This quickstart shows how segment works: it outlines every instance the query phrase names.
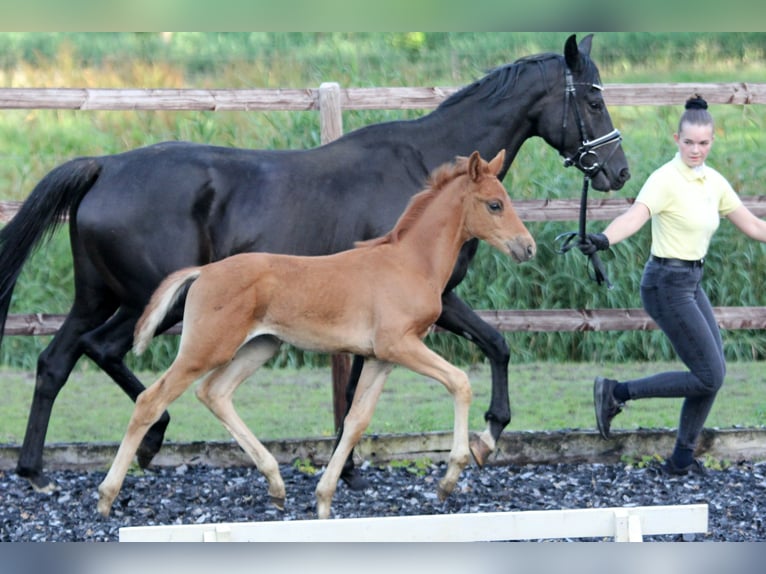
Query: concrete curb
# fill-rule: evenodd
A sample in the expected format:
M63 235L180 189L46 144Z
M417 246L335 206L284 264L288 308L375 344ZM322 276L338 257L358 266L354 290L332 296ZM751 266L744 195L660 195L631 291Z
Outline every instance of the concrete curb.
M636 457L668 454L672 450L676 432L668 429L615 432L611 440L603 441L596 431L508 432L503 434L488 464L495 465L553 464L560 463L618 463L623 456ZM435 462L446 461L451 444L451 432L365 436L356 450L357 460L379 465L396 460L414 460L427 458ZM736 461L766 460L766 428L744 429L705 429L696 456L709 456L717 460ZM234 441L216 441L212 442L166 443L152 463L156 466L179 466L183 464L201 464L223 467L252 465L249 459ZM119 446L114 443L71 443L47 445L45 453L46 469L107 470ZM281 464L289 464L298 459L311 462L314 466L323 466L330 458L335 438L306 438L263 442ZM20 445L0 445L0 470L14 470L20 449Z

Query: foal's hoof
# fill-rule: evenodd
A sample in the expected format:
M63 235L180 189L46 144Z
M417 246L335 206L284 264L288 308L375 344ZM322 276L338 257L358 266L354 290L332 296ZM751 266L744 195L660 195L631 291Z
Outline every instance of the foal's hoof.
M17 473L20 477L25 478L36 492L44 494L50 494L59 491L60 487L52 480L43 473L39 472L33 472L25 471L21 469L17 469Z
M453 489L452 487L448 489L442 486L441 482L437 488L437 495L440 502L444 502L450 495Z
M104 518L108 518L110 514L112 503L104 500L100 499L97 505L97 509L100 516Z
M343 470L340 477L349 488L354 491L363 491L370 487L369 481L360 473L358 469L354 467L349 470Z
M492 451L489 445L478 436L473 436L469 443L469 447L474 460L479 467L483 467Z
M282 497L271 496L270 501L278 510L283 511L284 511L285 503L285 499L286 498Z

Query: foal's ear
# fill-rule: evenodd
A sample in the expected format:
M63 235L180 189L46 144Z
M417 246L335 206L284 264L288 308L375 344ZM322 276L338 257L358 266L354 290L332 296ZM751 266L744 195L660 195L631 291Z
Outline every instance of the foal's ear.
M501 149L498 153L489 163L489 169L492 174L496 176L499 174L503 166L506 152L505 149Z
M469 176L473 182L477 182L483 174L482 164L483 162L478 151L474 151L468 159L468 165L467 172Z

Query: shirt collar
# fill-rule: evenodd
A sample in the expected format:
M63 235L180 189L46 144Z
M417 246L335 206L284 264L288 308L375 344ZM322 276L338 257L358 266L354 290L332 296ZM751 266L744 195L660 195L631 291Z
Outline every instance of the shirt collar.
M680 154L680 152L676 152L673 162L676 168L688 181L701 180L705 180L706 168L705 164L695 168L691 168L682 161Z

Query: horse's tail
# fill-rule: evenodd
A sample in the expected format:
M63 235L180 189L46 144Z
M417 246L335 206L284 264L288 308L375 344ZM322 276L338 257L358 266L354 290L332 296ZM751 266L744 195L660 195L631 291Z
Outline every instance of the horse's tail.
M185 296L189 286L198 278L201 272L201 267L189 267L175 272L165 278L153 294L151 299L137 323L134 332L134 344L133 349L136 355L140 355L144 352L154 336L160 324L180 299Z
M96 158L79 158L67 162L50 171L36 186L24 202L16 215L0 232L0 342L1 342L14 288L24 263L41 242L50 238L68 212L72 213L82 198L92 187L101 172L101 165Z

